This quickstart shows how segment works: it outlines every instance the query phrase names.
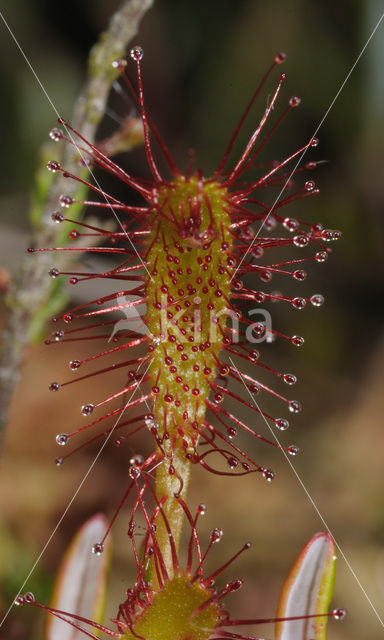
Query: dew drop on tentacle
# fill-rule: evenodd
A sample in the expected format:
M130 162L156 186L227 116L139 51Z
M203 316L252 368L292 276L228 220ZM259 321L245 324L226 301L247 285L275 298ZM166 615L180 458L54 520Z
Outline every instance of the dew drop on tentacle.
M287 451L290 455L294 456L298 455L299 451L300 451L298 447L295 445L290 445L289 447L288 445Z
M55 268L51 268L48 273L49 276L54 279L58 277L60 274L60 273L59 269Z
M274 422L276 427L280 430L283 431L287 430L289 427L289 421L283 418L276 418Z
M69 368L73 371L77 370L81 365L81 361L77 360L71 360L69 363Z
M262 474L265 479L269 482L271 482L275 477L275 473L269 469L263 469Z
M309 237L305 234L302 234L298 235L293 238L293 242L295 246L302 248L308 245L309 241Z
M292 232L297 231L300 225L297 219L286 217L283 222L283 226L289 231Z
M298 269L300 270L295 270L292 275L293 275L293 278L300 282L305 280L307 276L307 273L304 271L306 270Z
M295 96L292 97L291 97L289 101L289 105L292 107L296 107L300 105L301 101L301 100L299 97Z
M347 611L344 609L339 608L341 609L336 609L332 611L332 615L335 620L340 620L344 619L347 614Z
M291 303L293 307L299 310L300 310L304 309L306 305L306 301L304 298L300 297L296 297L292 299Z
M293 413L298 413L300 412L302 407L301 406L300 402L296 400L291 400L288 404L289 410Z
M135 60L135 61L139 61L143 58L144 52L142 47L137 45L130 50L130 54L131 58Z
M93 545L92 549L92 553L97 556L101 556L104 550L104 545L101 543L97 543Z
M286 60L287 54L284 52L279 52L275 57L275 62L276 64L280 64L284 62Z
M289 385L294 385L297 381L297 377L293 374L287 373L283 375L283 379L285 383Z
M49 132L49 136L53 141L57 142L63 138L63 133L60 129L56 128L54 128Z
M221 529L217 528L215 528L211 533L210 539L211 539L212 544L218 543L221 539L223 535L223 531Z
M31 592L27 592L24 594L24 598L25 602L30 604L31 603L35 602L35 597L33 593Z
M140 467L143 465L144 461L144 457L140 454L134 454L130 459L129 461L130 465L134 465L135 466Z
M128 472L129 476L132 480L135 480L140 477L141 473L141 469L135 465L131 465Z
M59 382L52 382L51 384L50 382L49 389L51 391L57 391L59 390L61 385L60 384Z
M49 161L46 166L49 171L53 173L55 173L61 169L61 166L59 162L55 161Z
M67 208L73 204L73 199L71 196L64 194L59 197L59 201L61 205L63 208Z
M230 456L227 460L227 464L230 469L234 469L238 467L239 463L239 462L238 458L234 456Z
M89 403L81 406L81 412L83 416L88 416L92 414L95 408L93 404Z
M319 307L323 305L324 301L324 297L320 294L314 294L310 299L311 304L315 307Z
M317 262L321 263L326 261L328 257L328 254L324 251L320 251L322 252L317 252L315 258Z
M64 220L64 215L60 212L55 212L51 214L51 217L52 221L58 224L62 223Z
M67 434L63 433L59 434L58 434L55 439L56 439L56 443L61 446L65 446L67 444L68 440L69 439Z

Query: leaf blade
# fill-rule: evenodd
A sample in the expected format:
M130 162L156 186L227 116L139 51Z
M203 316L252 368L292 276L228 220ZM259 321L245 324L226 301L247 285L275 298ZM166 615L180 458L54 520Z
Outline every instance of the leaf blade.
M333 590L336 566L335 544L331 536L327 533L318 533L312 537L302 550L292 567L285 581L281 593L277 613L277 618L327 613ZM276 640L326 640L326 631L328 619L326 616L312 619L280 622L276 623L275 632Z

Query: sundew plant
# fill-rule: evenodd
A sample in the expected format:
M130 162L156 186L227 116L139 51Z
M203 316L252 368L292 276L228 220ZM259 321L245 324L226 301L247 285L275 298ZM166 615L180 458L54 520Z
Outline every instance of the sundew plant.
M301 162L306 152L319 144L315 137L282 160L264 168L257 178L247 179L269 139L301 100L293 95L279 118L271 118L286 76L281 72L263 115L237 161L229 167L232 148L267 79L287 57L279 52L248 103L211 178L190 163L185 172L180 171L147 110L142 73L143 48L135 45L128 56L136 68L137 86L130 79L126 60L114 60L140 110L146 156L152 179L133 177L62 119L50 135L53 141L73 144L84 166L106 170L142 198L140 205L131 205L107 193L99 184L73 174L55 160L47 162L47 170L86 186L95 197L80 201L63 193L59 199L63 212L52 213L53 224L76 224L69 232L70 239L81 243L94 236L102 246L73 246L29 249L30 253L51 251L100 252L123 257L121 262L104 272L49 270L49 277L68 276L71 286L96 278L116 280L123 289L72 308L52 320L57 327L46 344L83 340L103 345L116 321L111 315L115 312L126 312L127 326L113 328L111 347L96 348L87 358L70 360L69 367L77 375L76 382L122 369L126 383L109 396L82 404L81 412L87 423L55 438L61 448L85 433L86 440L56 461L59 466L78 448L101 438L121 447L144 428L153 442L153 452L146 457L128 454L129 468L127 486L110 524L91 550L96 557L102 555L108 533L121 508L133 496L134 502L128 528L139 573L117 613L114 630L73 611L52 607L36 602L32 593L17 596L15 603L43 607L59 619L92 638L99 629L111 637L182 640L195 640L250 637L231 628L270 620L277 625L276 637L325 637L325 619L344 617L344 609L324 610L330 598L334 576L335 550L331 537L326 534L311 540L284 590L277 618L232 619L221 600L244 585L239 577L218 589L216 579L239 554L251 548L249 542L210 575L204 575L204 565L211 547L222 538L222 529L214 528L205 551L198 536L197 520L206 510L202 502L194 515L187 505L187 494L194 465L214 474L239 476L255 473L270 483L276 475L236 444L239 429L269 445L297 456L298 446L280 444L273 431L287 431L289 419L266 413L254 398L260 394L273 394L292 415L301 411L300 402L264 383L256 373L249 375L240 364L243 359L267 371L290 388L297 382L295 374L279 372L262 360L254 344L279 338L300 349L305 340L299 335L290 336L264 322L250 322L243 302L257 304L256 310L267 300L284 302L300 310L309 304L320 308L324 297L317 293L305 297L249 288L242 278L253 272L267 285L278 272L299 282L306 280L306 263L323 263L328 257L328 244L340 238L341 232L289 216L284 209L299 199L317 195L315 183L304 174L316 169L316 161ZM70 217L71 206L79 204L120 213L118 230L112 231ZM187 563L184 567L179 556L181 530L185 518L190 528ZM168 179L161 174L152 148L155 139L168 165ZM282 196L295 171L305 176L303 183ZM136 515L138 510L144 518L144 542L138 546ZM256 416L247 424L238 415L238 404L252 409ZM265 189L283 187L272 205L265 204ZM264 437L254 426L258 417L270 427L272 438ZM74 382L51 382L50 390L56 392ZM110 356L125 354L122 362L105 364ZM242 395L231 388L232 379L244 387ZM104 363L89 374L88 365L95 361ZM284 247L287 257L270 257ZM144 355L134 354L137 346L145 346ZM311 570L306 568L307 556L311 557ZM146 304L141 315L136 309Z
M335 542L327 530L302 539L302 551L292 549L290 573L281 577L281 592L272 611L251 602L238 563L243 567L258 541L247 531L247 517L201 532L206 511L214 515L215 505L206 501L205 490L214 481L229 513L246 489L263 501L279 481L279 465L286 465L301 453L295 441L295 419L306 407L296 390L299 371L288 365L290 355L306 349L306 336L283 325L288 316L274 311L287 308L293 315L319 311L313 322L320 322L324 297L311 283L311 274L333 258L332 251L342 232L315 219L310 209L319 197L318 176L323 161L315 134L286 149L277 142L302 103L290 85L286 53L274 53L217 152L215 168L208 172L199 162L199 149L177 156L156 123L156 102L147 98L146 70L151 61L144 46L133 44L108 63L115 91L128 105L122 126L106 136L87 136L82 127L61 115L49 134L52 143L67 150L44 160L50 183L67 184L50 212L53 244L36 241L28 250L31 264L39 258L50 264L46 276L56 293L64 281L75 294L64 312L53 308L45 341L46 350L71 352L65 376L52 372L49 387L59 412L80 397L78 419L56 434L56 466L68 469L89 449L93 467L104 452L125 461L126 471L110 494L107 517L93 509L62 557L51 600L35 591L18 592L13 604L47 612L45 637L49 640L109 637L125 640L258 640L258 625L276 640L325 640L336 621L345 618L344 602L332 604L337 552ZM125 544L132 557L114 614L104 619L112 539L116 530L125 531ZM134 146L146 161L137 172L127 168L118 152ZM276 344L284 345L285 359L280 363L269 351ZM270 144L279 149L277 159L269 153ZM228 540L221 553L222 537Z

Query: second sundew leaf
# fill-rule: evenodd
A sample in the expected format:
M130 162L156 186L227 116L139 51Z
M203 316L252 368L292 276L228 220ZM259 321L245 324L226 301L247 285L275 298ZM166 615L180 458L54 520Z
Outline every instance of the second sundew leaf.
M332 596L335 578L336 566L335 544L331 536L327 533L318 533L310 539L299 555L292 567L284 583L281 593L277 613L278 618L299 616L306 615L319 617L297 620L289 620L276 623L276 640L326 640L327 636L326 632L328 619L326 615Z

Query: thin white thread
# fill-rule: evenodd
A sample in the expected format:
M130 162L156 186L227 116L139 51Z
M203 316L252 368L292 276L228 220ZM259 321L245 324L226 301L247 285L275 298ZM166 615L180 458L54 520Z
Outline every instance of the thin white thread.
M27 56L21 46L6 20L0 11L0 16L15 43L28 66L56 115L60 118L60 115L57 109L46 90ZM153 279L144 262L137 250L133 242L129 236L107 196L103 191L92 170L88 167L89 172L97 187L101 191L105 201L108 204L109 208L115 217L120 227L124 233L131 246L135 252L141 263L151 280ZM68 136L82 159L86 164L86 161L83 154L77 145L71 131L65 125L64 126Z
M354 570L345 555L340 545L337 541L311 495L305 485L279 440L275 432L263 414L261 409L245 382L241 373L238 369L230 356L228 357L233 367L236 371L240 379L265 423L276 442L279 446L282 453L286 459L312 506L323 524L333 539L337 548L351 573L372 609L383 628L384 628L384 623L368 594L364 588Z
M319 124L312 135L311 139L315 138L320 129L343 89L369 44L380 25L384 17L384 13L383 13L377 23L366 42L356 59L329 106ZM273 212L282 195L285 191L287 186L308 150L307 146L300 155L298 160L275 200L268 214L261 224L251 243L243 255L232 276L231 281L235 277L238 270L248 254L268 219Z
M125 412L128 405L138 389L150 366L150 363L149 363L138 385L134 390L130 397L127 401L123 411L119 416L95 457L79 484L77 488L49 537L35 562L20 587L15 597L22 591L35 570L46 550L60 526L73 503L96 463ZM0 623L0 628L1 628L15 604L15 600L13 600ZM138 367L138 372L142 364L141 362ZM148 406L145 400L145 404Z

